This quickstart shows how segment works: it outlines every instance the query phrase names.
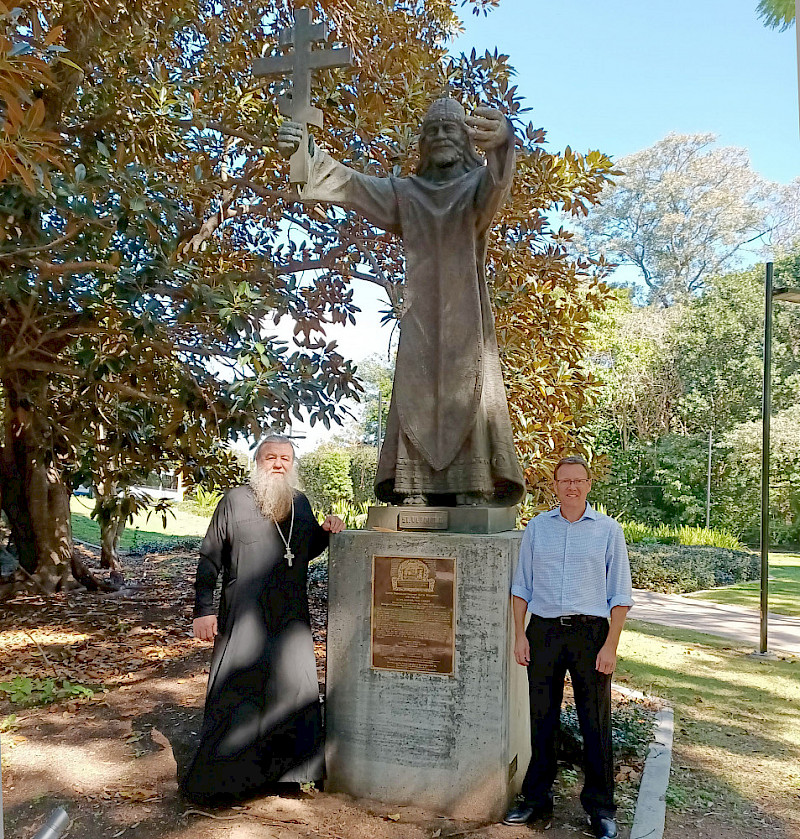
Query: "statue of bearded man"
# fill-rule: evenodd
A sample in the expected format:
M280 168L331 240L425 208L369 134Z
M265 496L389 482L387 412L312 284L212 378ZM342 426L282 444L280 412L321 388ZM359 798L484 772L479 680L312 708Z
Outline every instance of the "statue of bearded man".
M488 504L511 507L524 497L524 479L515 452L485 273L487 238L493 219L509 193L514 169L514 139L511 124L498 109L483 107L468 117L460 103L450 97L434 101L423 121L419 142L420 162L416 175L404 178L367 176L341 164L310 142L308 182L299 189L299 200L314 204L327 201L357 211L373 225L402 236L406 260L405 287L393 392L376 479L376 495L381 501L418 505ZM278 132L278 148L287 157L300 146L301 126L287 121ZM485 152L485 159L476 152L475 145Z

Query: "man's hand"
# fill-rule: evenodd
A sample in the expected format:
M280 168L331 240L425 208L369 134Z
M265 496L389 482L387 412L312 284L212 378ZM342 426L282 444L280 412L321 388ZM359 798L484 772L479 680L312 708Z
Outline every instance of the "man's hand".
M515 659L518 664L522 666L527 666L530 662L530 646L527 638L524 634L517 637L514 650Z
M207 641L213 641L218 632L217 619L216 615L209 615L203 617L195 618L193 622L193 627L194 637L200 640Z
M606 644L599 650L596 660L596 669L600 672L609 675L613 674L616 666L617 657L615 648Z
M324 530L334 534L339 533L345 529L345 525L341 518L334 515L328 515L321 525Z
M476 146L484 150L491 150L499 147L508 141L510 136L510 128L504 115L497 109L489 107L480 107L475 110L474 115L466 117L467 130Z
M289 158L296 152L299 147L303 137L303 129L300 123L287 120L279 128L277 134L277 147L279 151L285 158Z

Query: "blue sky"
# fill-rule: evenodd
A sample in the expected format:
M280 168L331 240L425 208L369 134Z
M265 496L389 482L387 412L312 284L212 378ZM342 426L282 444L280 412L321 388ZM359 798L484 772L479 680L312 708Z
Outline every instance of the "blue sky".
M617 158L646 147L672 131L681 133L714 132L723 144L748 148L754 168L768 179L787 183L800 175L800 129L798 125L797 67L795 32L767 30L755 14L756 0L505 0L486 17L465 16L466 32L456 43L454 52L500 48L517 70L516 84L532 109L530 120L548 130L549 149L557 150L568 144L581 152L595 147Z

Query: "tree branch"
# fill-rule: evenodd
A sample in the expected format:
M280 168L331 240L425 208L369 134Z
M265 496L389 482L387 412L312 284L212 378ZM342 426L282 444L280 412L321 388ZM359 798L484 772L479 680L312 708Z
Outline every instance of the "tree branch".
M63 275L70 274L82 273L93 270L102 271L108 273L113 273L119 271L119 267L106 262L91 260L79 262L52 263L34 259L31 264L45 274Z
M50 242L43 245L30 247L17 250L18 251L0 253L0 259L5 260L11 259L21 255L36 253L43 250L48 250L65 243L75 238L87 226L87 222L82 222L76 229Z
M193 119L191 120L173 120L173 124L183 127L190 128L195 128L199 130L211 130L229 136L241 139L248 143L257 147L264 147L268 145L264 140L254 135L244 131L227 126L222 123L214 121L200 121Z
M251 180L246 178L228 177L226 182L247 188L264 198L271 199L287 198L290 197L286 191L276 190L269 189Z
M86 373L82 369L69 367L65 365L38 363L34 361L20 361L11 365L12 369L18 369L46 373L53 375L62 375L74 378L81 378ZM167 397L155 394L146 393L123 383L106 380L100 380L95 383L100 387L129 397L146 401L154 401L164 404L171 404Z
M369 282L380 286L390 293L395 286L391 281L358 271L352 270L347 272L348 276L354 279L356 279Z

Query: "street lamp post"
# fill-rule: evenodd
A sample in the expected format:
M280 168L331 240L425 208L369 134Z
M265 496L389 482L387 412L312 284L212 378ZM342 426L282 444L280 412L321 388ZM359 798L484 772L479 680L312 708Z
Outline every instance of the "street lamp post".
M800 304L800 288L781 287L773 288L773 263L769 261L766 265L765 293L763 395L762 406L762 462L761 485L761 544L760 609L760 635L759 654L766 655L768 647L768 587L769 565L769 486L770 452L771 388L772 332L772 313L774 300L781 300Z

